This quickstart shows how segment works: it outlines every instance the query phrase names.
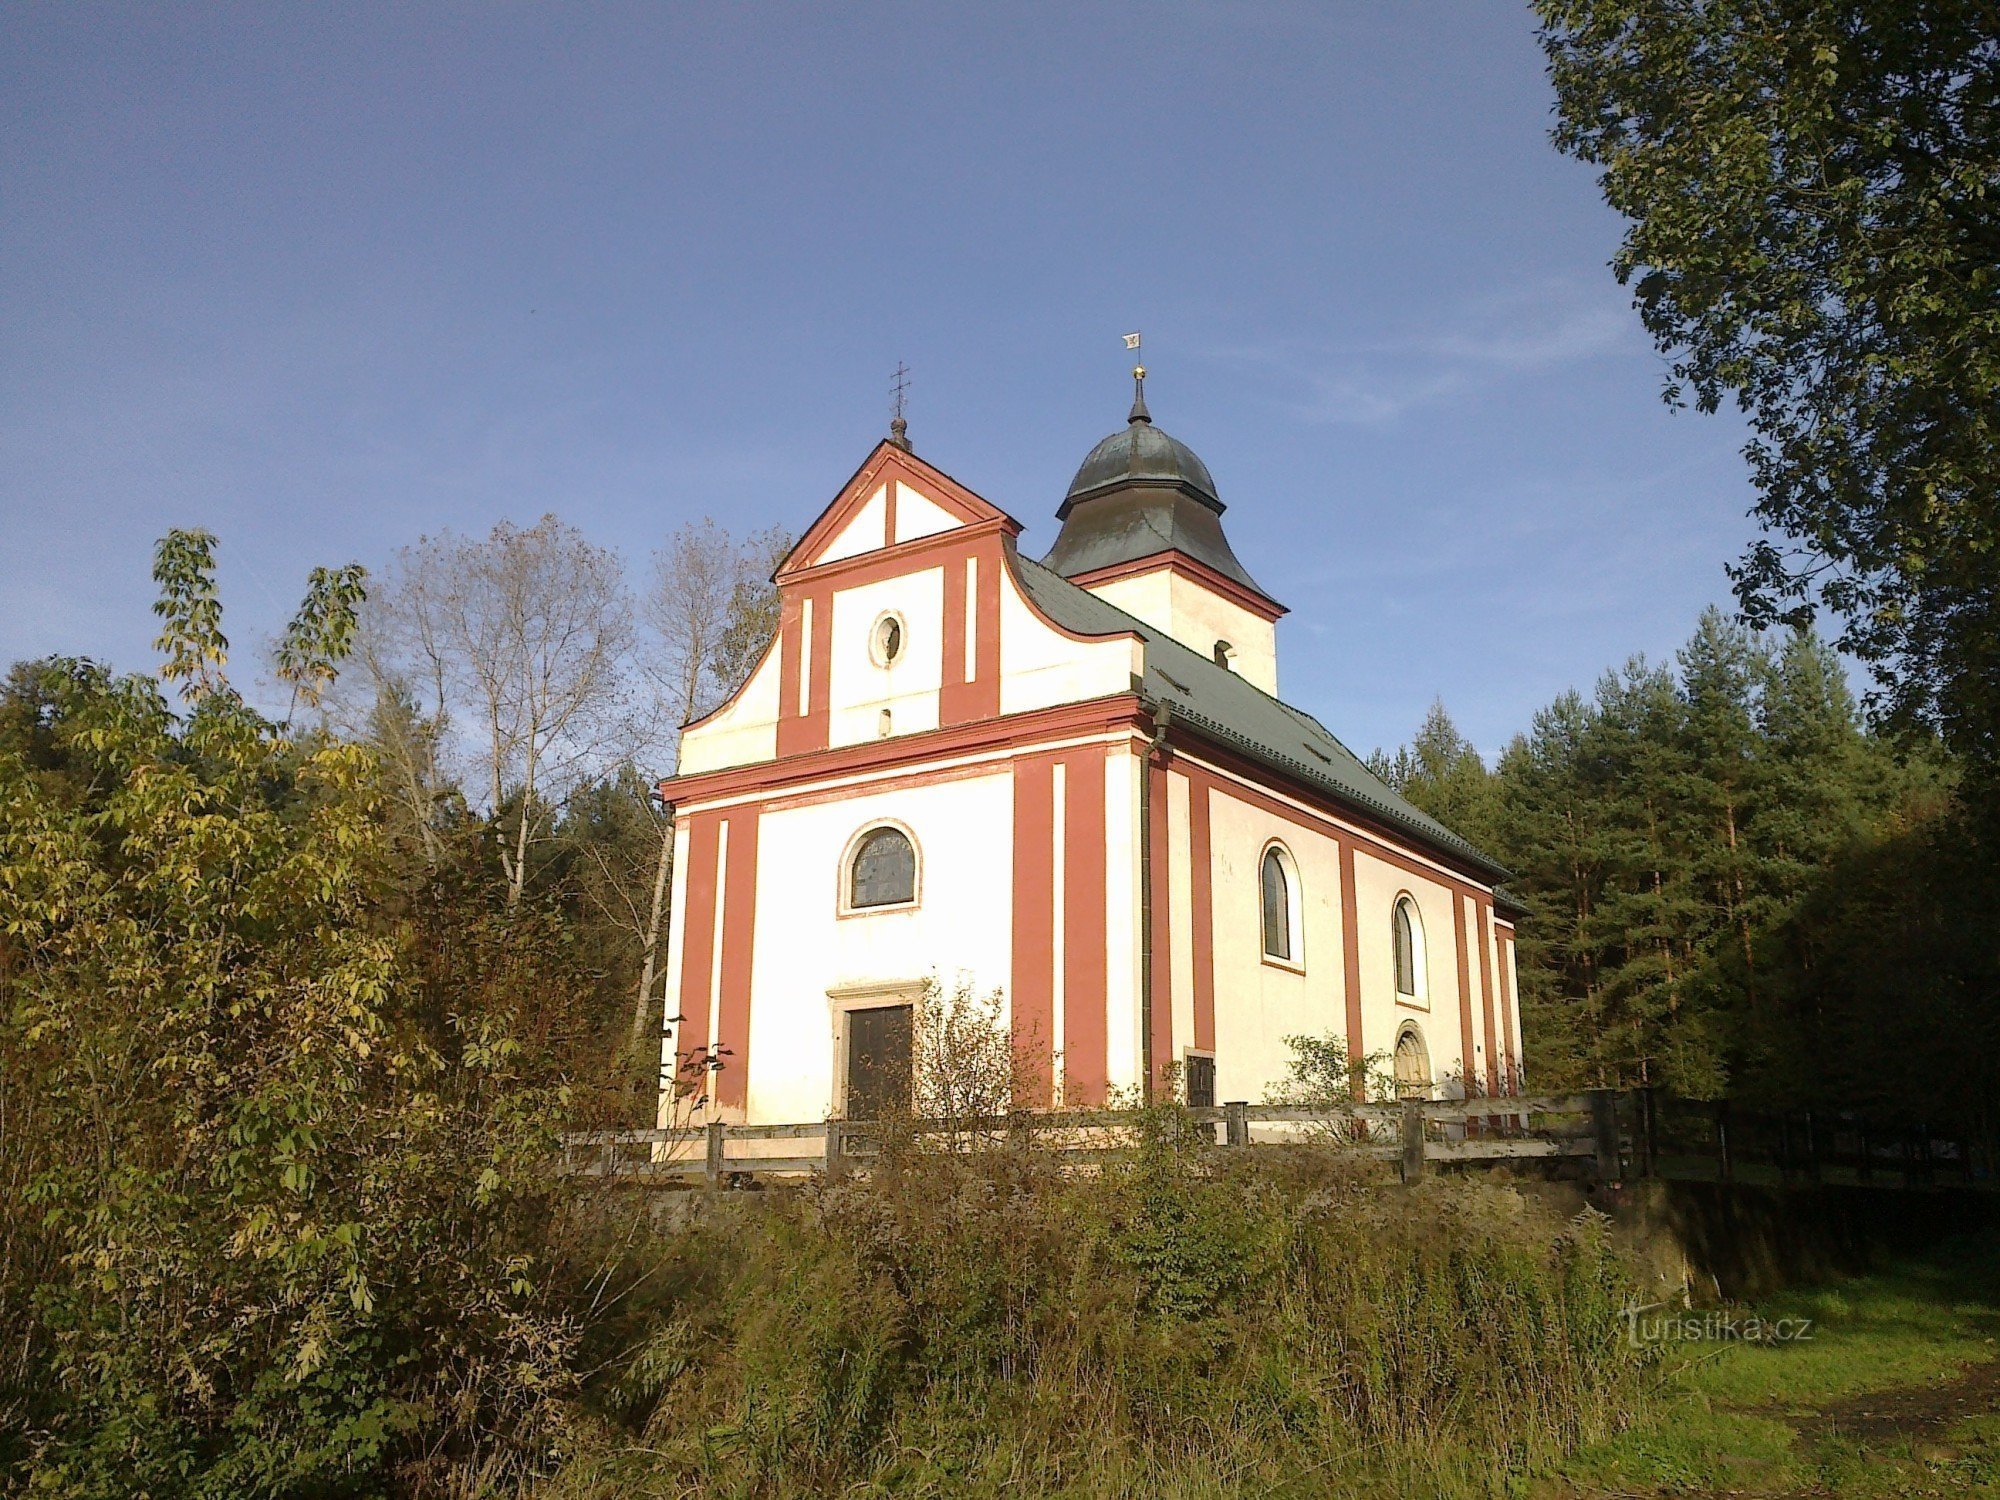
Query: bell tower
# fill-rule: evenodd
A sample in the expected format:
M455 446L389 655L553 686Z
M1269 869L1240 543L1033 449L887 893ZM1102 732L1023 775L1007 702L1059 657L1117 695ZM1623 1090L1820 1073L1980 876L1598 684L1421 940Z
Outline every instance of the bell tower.
M1277 693L1275 621L1287 611L1255 582L1233 553L1220 523L1224 508L1207 467L1191 449L1154 425L1143 394L1144 366L1135 369L1135 396L1126 427L1102 439L1083 461L1057 514L1062 527L1043 565L1194 650L1226 666L1274 697Z

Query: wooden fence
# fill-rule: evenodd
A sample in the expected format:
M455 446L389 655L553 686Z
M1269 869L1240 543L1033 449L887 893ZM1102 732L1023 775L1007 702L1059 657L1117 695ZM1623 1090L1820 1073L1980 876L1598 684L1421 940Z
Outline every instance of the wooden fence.
M1171 1118L1191 1148L1238 1149L1258 1144L1317 1143L1397 1163L1405 1182L1435 1166L1542 1161L1607 1182L1650 1176L1751 1184L1846 1184L1913 1189L1992 1187L1991 1167L1970 1141L1917 1126L1872 1123L1851 1112L1776 1114L1737 1110L1726 1102L1684 1101L1648 1091L1597 1091L1574 1095L1418 1101L1323 1110L1241 1103L1177 1110ZM1140 1117L1129 1110L1023 1112L1003 1118L900 1123L848 1121L579 1132L564 1139L563 1171L574 1176L623 1178L663 1185L705 1182L711 1185L867 1169L891 1129L942 1139L951 1148L1031 1146L1084 1169L1130 1152L1139 1138Z
M918 1121L891 1127L875 1122L834 1120L801 1124L733 1125L718 1122L691 1128L581 1132L564 1138L564 1171L575 1175L718 1184L744 1179L864 1170L890 1128L944 1140L955 1147L1031 1145L1068 1163L1088 1166L1132 1151L1138 1139L1140 1117L1128 1110L1038 1112L958 1122ZM1428 1164L1579 1157L1616 1176L1618 1144L1613 1094L1594 1095L1421 1101L1326 1110L1235 1103L1174 1111L1172 1126L1185 1132L1188 1145L1235 1148L1287 1142L1337 1144L1342 1150L1398 1162L1406 1181L1422 1174Z

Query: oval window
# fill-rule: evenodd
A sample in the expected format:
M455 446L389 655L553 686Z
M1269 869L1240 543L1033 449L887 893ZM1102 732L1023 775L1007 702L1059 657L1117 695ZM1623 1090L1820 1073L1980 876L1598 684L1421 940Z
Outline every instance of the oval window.
M871 652L878 664L886 666L894 663L901 655L904 644L904 627L899 617L893 614L884 614L874 625L871 640Z

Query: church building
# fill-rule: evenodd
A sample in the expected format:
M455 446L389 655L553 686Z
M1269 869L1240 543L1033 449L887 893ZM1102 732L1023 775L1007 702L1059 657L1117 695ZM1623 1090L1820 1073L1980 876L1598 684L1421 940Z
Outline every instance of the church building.
M1343 1038L1351 1057L1392 1057L1397 1088L1411 1095L1499 1094L1518 1088L1521 1060L1512 917L1498 864L1388 789L1318 720L1280 699L1277 624L1285 612L1230 549L1217 487L1199 456L1150 421L1142 374L1129 422L1090 450L1058 508L1055 545L1038 562L1019 552L1019 521L914 454L900 432L870 453L777 569L781 623L762 660L732 699L684 730L678 773L662 790L675 809L662 1124L695 1117L764 1124L865 1117L909 1099L915 1008L962 985L1001 996L1029 1106L1083 1107L1174 1087L1194 1104L1260 1099L1287 1074L1290 1035Z

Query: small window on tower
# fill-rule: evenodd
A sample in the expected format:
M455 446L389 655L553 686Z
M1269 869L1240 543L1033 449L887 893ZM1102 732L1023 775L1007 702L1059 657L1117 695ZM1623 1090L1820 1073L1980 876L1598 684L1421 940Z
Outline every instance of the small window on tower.
M905 635L904 626L899 616L889 613L878 618L871 632L870 644L871 654L878 665L889 666L898 660L903 651Z
M1215 643L1213 649L1213 658L1216 664L1226 669L1230 669L1235 651L1233 646L1225 640L1218 639Z

